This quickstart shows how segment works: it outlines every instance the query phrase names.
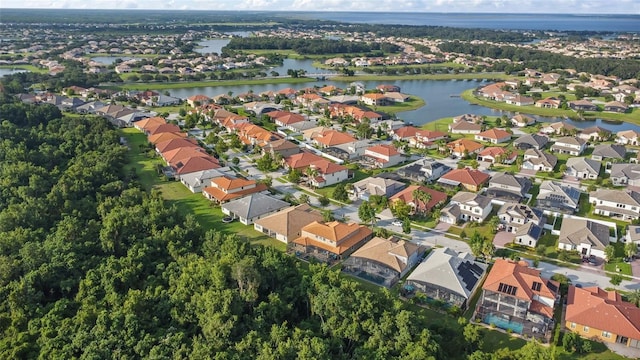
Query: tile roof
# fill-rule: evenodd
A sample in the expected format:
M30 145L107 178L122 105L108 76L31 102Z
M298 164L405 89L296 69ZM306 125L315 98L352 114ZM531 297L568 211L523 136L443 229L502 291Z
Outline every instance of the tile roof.
M194 172L213 169L220 168L220 165L212 160L210 160L215 158L209 157L192 157L176 165L177 169L176 173L180 175Z
M177 132L179 133L173 132L167 132L149 136L148 138L149 142L155 145L156 144L173 139L187 138L187 133Z
M135 126L144 130L164 124L166 124L166 120L164 118L160 117L153 117L145 119L135 122L134 123Z
M263 227L279 234L287 236L289 240L293 240L292 237L299 237L301 233L301 229L305 226L315 221L321 222L323 218L321 213L308 205L309 204L302 204L271 215L261 219L256 220L255 223Z
M373 152L386 156L391 156L398 155L400 154L394 146L390 145L386 145L382 144L383 145L378 145L372 146L366 149L368 151Z
M356 141L356 139L349 135L345 133L339 131L333 130L327 130L315 136L313 140L326 146L331 146L343 144L351 142Z
M393 241L392 239L386 239L378 237L374 237L366 243L358 250L351 254L351 257L361 258L377 262L399 273L403 272L407 266L407 259L419 251L419 246L404 240ZM404 260L400 258L405 258Z
M510 133L504 130L493 128L482 132L476 135L484 138L488 138L497 140L502 139L507 137L511 137Z
M415 136L416 134L420 129L413 126L404 126L400 128L393 131L393 133L397 136L401 138L407 138Z
M431 196L431 200L425 205L422 201L418 200L416 205L418 209L426 210L430 210L438 204L446 201L447 197L446 193L431 189L425 186L412 185L408 187L389 198L389 201L394 202L392 201L400 200L408 204L411 203L416 203L413 194L415 190L419 190L423 191Z
M161 153L165 153L165 152L180 148L187 147L199 147L196 140L187 138L175 138L156 143L156 150Z
M372 231L368 227L352 223L347 224L335 221L328 223L322 223L317 221L303 227L302 231L321 237L330 241L330 242L319 241L313 238L302 236L294 240L294 243L305 246L312 246L329 251L335 254L340 255L366 238L372 235Z
M607 331L615 335L619 335L634 339L640 340L640 309L634 305L622 300L619 294L614 291L609 291L603 290L597 287L579 288L570 285L567 297L567 303L565 321L588 326L595 329Z
M490 176L482 171L468 168L461 169L455 169L442 176L441 179L443 179L469 185L478 186L485 183L489 180Z
M448 143L447 146L453 153L463 154L466 150L468 153L472 153L484 147L484 145L471 140L464 138L462 138Z
M174 132L178 133L182 131L181 130L180 127L174 124L161 124L159 125L145 128L145 130L149 136L167 132Z
M183 147L181 148L177 148L166 152L162 154L163 159L171 166L175 166L178 162L186 160L192 157L212 157L205 150L199 147ZM215 162L217 163L217 159Z

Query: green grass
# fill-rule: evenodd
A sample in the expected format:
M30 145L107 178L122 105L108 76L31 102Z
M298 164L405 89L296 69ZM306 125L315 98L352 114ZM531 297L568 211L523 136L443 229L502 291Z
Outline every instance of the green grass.
M618 273L622 275L627 275L632 276L633 274L632 275L631 265L627 263L621 262L609 262L605 264L604 269L607 271L614 273ZM621 269L618 272L617 269Z
M384 112L390 114L395 114L400 112L409 111L421 108L425 105L425 101L417 96L410 95L410 97L408 101L401 103L394 103L393 105L385 106L378 106L375 110Z
M49 69L42 68L32 65L20 64L22 65L0 65L0 68L5 69L16 69L25 70L31 72L44 74L48 73Z
M142 151L140 145L147 145L146 136L135 128L121 129L122 134L127 140L130 147L129 162L126 168L128 171L135 169L141 184L146 191L159 190L169 205L174 206L184 215L192 214L205 231L214 229L229 234L236 234L242 238L254 244L259 244L273 246L283 251L285 250L285 244L254 230L252 226L246 226L237 221L226 224L222 222L223 214L219 206L215 205L199 193L192 193L181 183L177 181L168 181L161 175L157 173L157 164L162 164L162 160L158 157L147 157L147 151Z

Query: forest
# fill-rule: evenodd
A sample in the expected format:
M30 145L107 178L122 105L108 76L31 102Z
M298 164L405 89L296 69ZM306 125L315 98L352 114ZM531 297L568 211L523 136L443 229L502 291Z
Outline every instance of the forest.
M483 337L490 333L461 319L432 319L387 291L372 292L324 265L305 265L271 247L253 246L231 234L202 230L191 215L184 215L164 201L159 191L146 192L138 185L135 172L123 170L128 162L128 147L120 142L119 132L101 117L64 116L52 105L22 104L5 95L0 100L0 245L0 359L148 359L466 359L550 359L549 350L530 342L520 350L483 351Z
M547 52L528 49L511 46L499 46L488 44L473 44L456 41L444 42L437 46L444 52L451 52L462 53L480 57L490 57L496 59L509 59L515 62L523 62L523 66L527 68L539 69L540 71L547 72L559 69L574 69L580 72L587 72L593 74L597 74L617 76L623 79L640 78L640 61L636 60L622 59L598 58L580 58ZM504 66L512 66L505 63Z
M385 53L399 52L400 47L396 45L387 43L381 43L383 44L324 39L281 38L269 37L235 37L223 48L223 52L229 50L262 49L285 50L293 50L298 53L304 55L313 55L348 53L363 53L378 52L380 57Z

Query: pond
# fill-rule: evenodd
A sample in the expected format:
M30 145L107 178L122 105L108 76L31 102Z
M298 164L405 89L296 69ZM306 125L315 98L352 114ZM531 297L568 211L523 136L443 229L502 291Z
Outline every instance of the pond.
M230 41L230 39L210 39L206 40L198 41L197 46L194 50L195 52L203 54L208 54L215 53L219 55L222 51L222 48L227 45Z
M96 57L92 57L91 60L105 65L110 65L115 64L116 60L121 59L123 61L125 61L133 59L133 57L123 56L98 56Z
M0 68L0 77L7 75L16 74L14 73L28 72L28 70L22 69L16 69L4 68Z

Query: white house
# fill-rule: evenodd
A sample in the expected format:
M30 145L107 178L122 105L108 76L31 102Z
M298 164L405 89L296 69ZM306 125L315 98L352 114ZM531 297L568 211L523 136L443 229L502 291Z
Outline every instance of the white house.
M586 219L568 218L564 218L561 226L558 244L558 248L562 250L572 251L576 251L583 256L594 256L606 259L605 249L610 243L610 228L606 225Z
M569 154L575 156L580 156L586 148L586 141L580 138L571 136L565 136L567 137L562 137L556 140L554 144L550 147L552 152L557 152L561 154Z
M365 149L364 156L366 157L373 163L374 167L381 168L385 168L394 166L402 162L404 159L403 155L392 145L375 145Z
M469 221L483 222L490 213L492 209L491 203L491 199L485 196L469 192L462 191L455 194L451 199L448 205L441 210L441 214L440 221L451 224L455 224L458 220Z
M566 165L566 169L565 173L566 175L575 177L579 179L597 179L601 168L601 162L596 160L581 157L579 158L571 158L567 159Z
M594 214L600 215L622 220L629 221L638 219L640 216L640 192L632 191L604 189L600 189L589 193L589 202L594 205Z

